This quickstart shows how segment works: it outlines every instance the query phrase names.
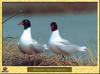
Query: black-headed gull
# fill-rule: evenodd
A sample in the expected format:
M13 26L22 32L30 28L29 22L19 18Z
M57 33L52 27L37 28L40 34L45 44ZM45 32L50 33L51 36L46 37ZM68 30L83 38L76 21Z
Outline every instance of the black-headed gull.
M49 40L49 46L48 44L49 48L49 49L58 54L65 55L69 55L77 51L85 51L86 47L85 46L81 46L83 47L73 44L67 40L64 39L60 36L58 28L56 22L52 22L51 25L51 32L52 30L51 36Z
M21 23L18 24L24 26L24 30L18 43L18 46L21 51L25 54L31 55L34 54L39 53L44 51L44 47L38 43L35 39L32 39L31 32L31 23L28 19L24 19ZM29 58L29 57L28 56L28 58Z

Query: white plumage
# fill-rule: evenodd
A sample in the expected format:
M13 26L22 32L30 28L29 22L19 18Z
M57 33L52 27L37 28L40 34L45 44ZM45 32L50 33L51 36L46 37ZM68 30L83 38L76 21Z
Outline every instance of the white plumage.
M78 51L82 51L82 52L86 50L84 49L88 49L84 46L79 46L72 43L67 40L64 39L60 36L59 31L57 28L57 25L54 21L51 25L51 29L52 31L51 36L49 40L49 47L48 45L49 49L58 54L65 55L69 55L73 53Z
M18 43L19 48L23 53L31 55L34 54L39 53L44 51L44 47L38 43L35 39L32 39L31 32L31 26L30 21L25 19L22 23L23 27L24 25L24 30Z

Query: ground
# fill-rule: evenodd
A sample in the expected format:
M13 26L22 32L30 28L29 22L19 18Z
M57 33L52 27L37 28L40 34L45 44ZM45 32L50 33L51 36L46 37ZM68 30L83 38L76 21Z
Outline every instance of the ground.
M45 53L40 53L34 56L35 55L31 55L30 57L30 61L29 63L28 56L29 55L24 55L19 49L17 45L18 38L4 38L3 41L3 47L2 51L3 51L2 57L3 55L2 60L3 67L4 66L83 66L83 65L87 66L92 65L92 66L98 64L96 63L96 59L93 55L92 53L88 48L87 54L87 58L84 60L83 58L85 57L81 56L78 57L74 56L68 57L68 56L64 59L66 60L61 60L61 56L59 59L59 56L55 54L56 55L49 56Z

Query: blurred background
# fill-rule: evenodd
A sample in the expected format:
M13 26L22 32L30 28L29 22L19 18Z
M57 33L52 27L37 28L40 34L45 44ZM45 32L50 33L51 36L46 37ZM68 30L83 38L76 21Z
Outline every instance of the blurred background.
M66 39L72 42L73 43L80 45L86 46L88 42L90 44L92 49L93 49L95 55L97 55L97 3L91 2L83 3L85 2L80 3L76 2L73 3L67 2L65 3L3 3L3 38L15 38L17 37L18 39L16 39L15 43L17 43L21 35L23 31L23 27L18 25L18 23L22 21L24 19L29 19L31 21L32 25L32 34L33 38L37 40L38 41L43 44L48 42L49 38L51 34L50 27L50 23L54 21L57 22L61 36ZM18 13L18 15L17 15L10 19L5 22L4 21L15 14ZM19 14L18 12L22 11Z

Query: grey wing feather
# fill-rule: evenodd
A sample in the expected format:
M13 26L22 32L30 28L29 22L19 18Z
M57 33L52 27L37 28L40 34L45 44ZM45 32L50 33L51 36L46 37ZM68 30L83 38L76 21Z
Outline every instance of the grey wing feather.
M63 43L62 42L56 46L58 47L58 48L65 52L70 53L77 51L79 48L79 46L73 44L69 44Z
M19 48L21 52L25 54L25 53L22 49L19 44L19 41L18 44L18 48Z
M38 52L42 52L43 51L43 47L39 44L32 44L29 46L33 51Z
M64 39L61 40L63 41L59 41L62 43L66 45L67 43L67 45L71 44L68 40Z

